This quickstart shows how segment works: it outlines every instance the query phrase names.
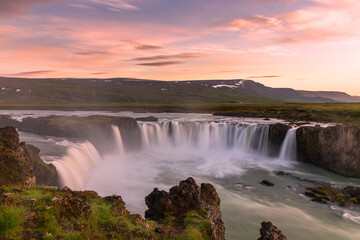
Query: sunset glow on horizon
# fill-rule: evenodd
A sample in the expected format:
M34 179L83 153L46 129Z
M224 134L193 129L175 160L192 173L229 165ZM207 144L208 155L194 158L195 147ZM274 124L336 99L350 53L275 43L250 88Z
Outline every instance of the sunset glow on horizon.
M360 96L360 1L355 0L180 0L10 0L0 0L0 76L7 77L52 78L103 78L122 77L163 80L251 79L271 87L286 87L302 90L341 91Z

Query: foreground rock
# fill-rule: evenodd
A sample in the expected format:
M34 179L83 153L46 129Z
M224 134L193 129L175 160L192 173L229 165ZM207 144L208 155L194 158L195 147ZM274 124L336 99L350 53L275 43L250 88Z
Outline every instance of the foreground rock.
M308 191L304 193L306 196L311 197L311 200L317 202L323 203L332 202L338 203L339 205L343 207L360 203L360 188L351 186L346 187L342 188L337 188L329 186L322 186L318 187L312 188L307 188Z
M13 185L29 187L36 184L41 185L51 185L56 186L58 182L58 178L56 170L54 166L45 164L39 157L39 150L31 146L19 142L19 137L17 131L12 127L8 127L0 129L0 185Z
M320 127L301 127L296 131L297 139L298 160L310 163L320 167L348 177L353 177L360 178L360 129L358 126L345 124L341 124L324 128Z
M261 237L257 239L260 240L287 240L287 239L279 229L270 222L262 222L261 225L262 226L260 230Z
M212 239L221 240L225 239L225 228L221 217L220 206L220 199L217 194L215 188L210 184L201 184L201 188L196 184L193 178L190 178L185 181L181 181L179 185L174 187L169 190L169 193L165 191L159 191L156 187L153 192L145 198L146 205L150 208L145 213L145 218L153 220L163 222L170 217L173 217L180 231L184 227L182 223L189 221L189 217L194 217L201 221L201 225L206 226L208 222L210 224L209 233ZM201 234L206 235L206 231ZM183 231L188 231L188 228Z

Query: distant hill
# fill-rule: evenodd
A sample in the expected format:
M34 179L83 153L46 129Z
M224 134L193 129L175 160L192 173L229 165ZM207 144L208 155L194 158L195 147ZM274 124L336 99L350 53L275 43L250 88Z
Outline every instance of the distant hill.
M360 102L360 97L353 97L345 93L339 92L322 92L300 91L288 88L272 88L250 80L212 80L190 81L160 81L124 78L100 79L35 79L13 78L0 77L0 104L19 104L24 105L49 104L116 104L120 103L129 104L190 104L197 103L201 104L210 103L307 103L334 102Z

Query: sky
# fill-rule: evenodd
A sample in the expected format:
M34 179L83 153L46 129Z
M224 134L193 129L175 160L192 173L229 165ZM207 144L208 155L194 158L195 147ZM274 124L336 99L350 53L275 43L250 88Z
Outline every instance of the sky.
M355 0L0 0L0 76L11 77L50 78L100 78L123 77L164 80L237 79L250 79L272 87L287 87L303 90L322 90L341 91L360 96L360 0Z

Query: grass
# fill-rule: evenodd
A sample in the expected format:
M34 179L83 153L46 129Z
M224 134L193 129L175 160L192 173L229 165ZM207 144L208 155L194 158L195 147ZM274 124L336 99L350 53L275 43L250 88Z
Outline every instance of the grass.
M209 220L203 217L206 213L202 208L201 210L197 211L191 211L187 213L185 218L184 221L185 231L176 239L179 240L210 240L211 238L209 230L211 229L210 223Z
M22 230L23 221L23 217L26 210L22 207L8 206L4 206L0 208L0 236L6 237L9 238L15 238Z

